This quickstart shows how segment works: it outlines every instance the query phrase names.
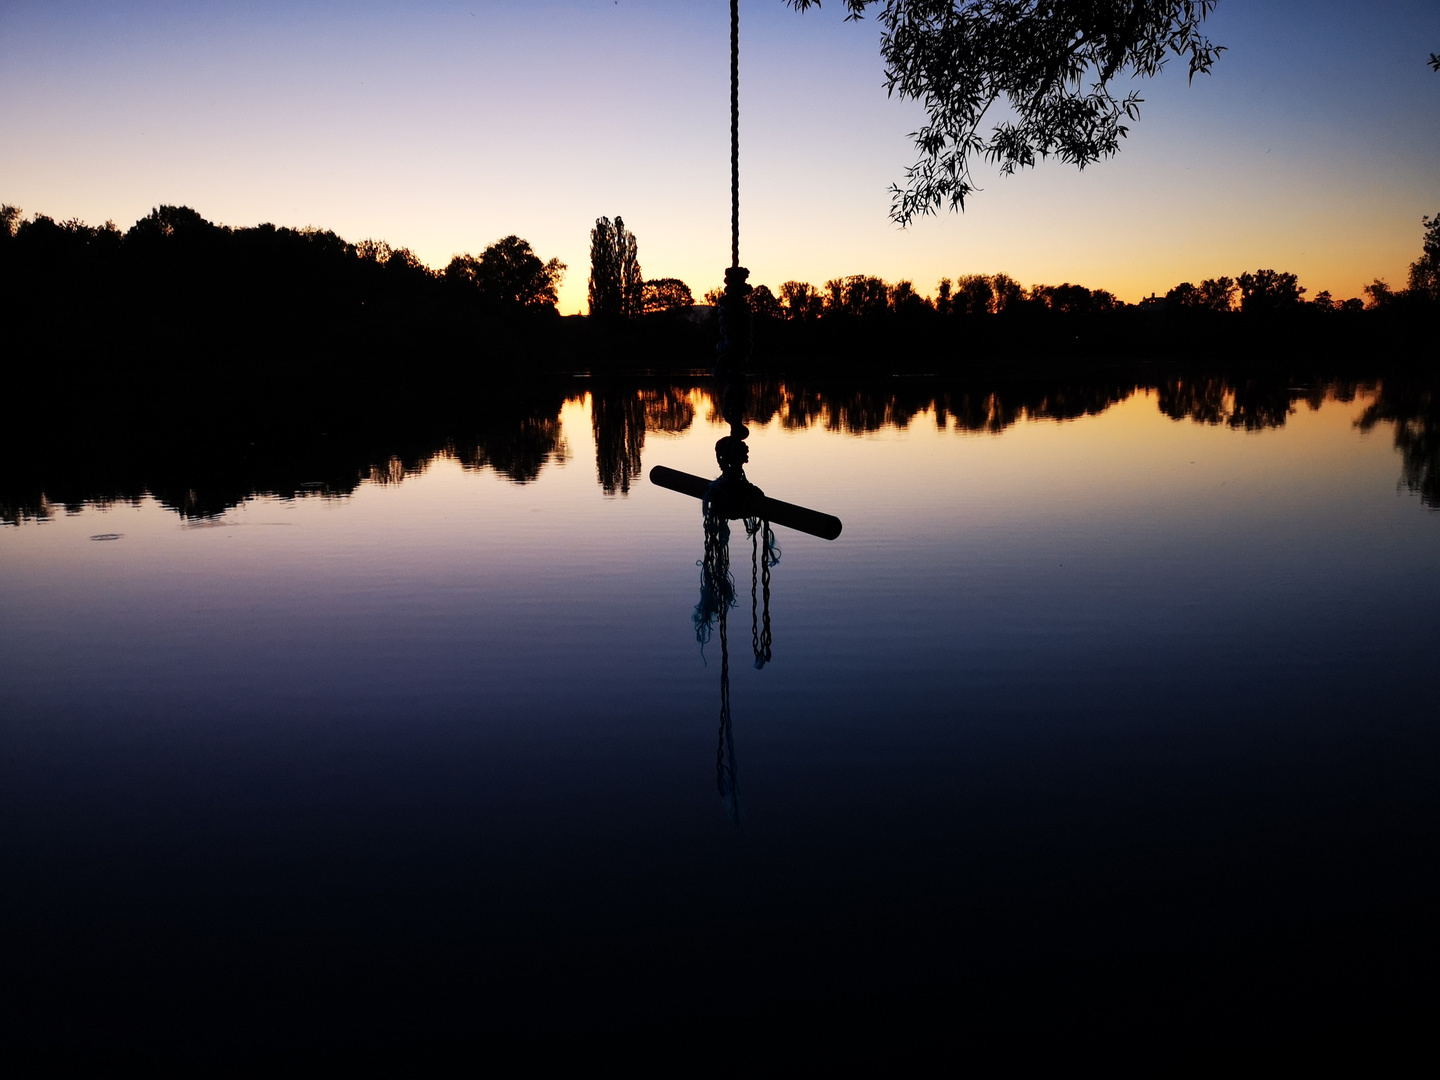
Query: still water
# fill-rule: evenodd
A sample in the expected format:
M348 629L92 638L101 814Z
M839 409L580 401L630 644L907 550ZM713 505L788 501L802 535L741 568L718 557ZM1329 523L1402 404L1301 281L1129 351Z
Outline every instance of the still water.
M34 1044L138 1052L492 1045L496 1039L653 1039L678 1032L781 1033L795 1042L952 1040L958 1055L1167 1053L1186 1039L1209 1047L1407 1033L1433 1003L1436 788L1435 656L1440 655L1440 521L1388 421L1361 424L1378 390L1295 389L1257 418L1230 389L1180 408L1159 389L1122 389L1083 403L929 399L909 409L775 391L752 432L750 478L773 496L838 515L845 530L833 543L778 529L782 557L772 576L773 663L750 666L750 545L731 542L740 603L729 618L739 827L716 792L719 641L700 648L691 619L700 580L700 504L644 480L652 464L712 475L717 427L708 395L686 387L594 389L579 381L523 469L470 449L374 463L343 486L322 478L197 511L145 495L12 510L0 537L0 675L6 983L23 992L17 1028Z

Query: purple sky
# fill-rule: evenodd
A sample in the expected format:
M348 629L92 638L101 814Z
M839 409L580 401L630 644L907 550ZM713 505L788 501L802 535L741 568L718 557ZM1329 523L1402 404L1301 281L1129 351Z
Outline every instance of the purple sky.
M313 225L409 247L433 267L513 232L569 265L561 311L583 309L590 229L597 215L622 215L637 237L646 275L682 277L698 294L718 282L728 258L727 5L723 0L556 0L383 3L51 3L8 0L0 12L0 198L27 212L127 226L159 203L184 204L225 225ZM977 167L981 190L963 215L945 214L900 231L887 220L888 188L913 158L906 134L920 121L916 106L885 99L875 21L844 24L839 3L799 16L778 0L744 0L742 58L743 259L758 284L868 272L932 291L939 277L1004 270L1024 283L1080 282L1133 300L1188 280L1268 267L1296 272L1310 291L1353 297L1375 276L1400 284L1419 249L1422 214L1440 212L1440 78L1425 61L1440 45L1440 4L1399 0L1370 6L1321 0L1220 0L1209 34L1229 49L1212 75L1188 86L1181 62L1139 89L1147 102L1118 158L1081 172L1054 162L1009 179Z

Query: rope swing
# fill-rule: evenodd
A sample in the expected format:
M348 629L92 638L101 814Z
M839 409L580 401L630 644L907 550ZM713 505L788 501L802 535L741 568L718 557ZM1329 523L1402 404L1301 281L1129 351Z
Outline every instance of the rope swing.
M722 417L731 430L715 444L720 476L712 481L658 465L649 472L652 483L701 499L704 534L700 596L692 617L697 640L703 650L718 625L721 650L721 701L716 762L716 782L732 822L739 823L735 754L731 726L727 613L736 603L736 590L730 567L730 521L740 520L751 543L752 566L751 583L752 649L757 670L771 660L770 575L781 554L772 526L772 521L830 540L840 534L841 522L833 516L770 498L745 477L744 466L750 457L744 416L749 396L745 370L753 345L749 304L748 270L739 265L739 0L730 0L731 263L724 273L725 287L718 303L719 338L714 369Z
M720 393L722 415L731 431L716 443L716 458L722 474L708 486L701 503L705 538L700 599L694 613L695 632L702 647L711 635L711 627L718 623L721 648L721 699L716 762L716 785L733 822L739 824L736 766L730 712L727 613L735 603L735 588L729 566L729 520L743 518L747 535L752 539L752 638L755 667L761 669L770 658L769 576L780 555L769 521L756 512L764 495L745 477L744 466L749 456L744 413L748 395L744 366L751 352L748 270L739 265L739 0L730 0L731 263L725 272L725 288L719 303L719 340L714 373ZM758 609L757 579L763 570L763 617Z

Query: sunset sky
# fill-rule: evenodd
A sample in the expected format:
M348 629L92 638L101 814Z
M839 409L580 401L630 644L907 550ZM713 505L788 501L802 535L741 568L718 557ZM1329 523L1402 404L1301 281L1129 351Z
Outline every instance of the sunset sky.
M433 268L513 232L569 265L559 305L566 314L584 309L589 231L596 217L621 215L637 237L645 275L682 277L698 295L719 282L728 258L728 4L723 0L526 0L522 2L51 3L10 0L0 6L0 200L57 218L128 226L159 203L188 205L222 225L312 225L410 248ZM979 191L963 214L941 214L901 231L888 220L889 186L913 159L907 134L921 122L918 106L885 98L876 22L844 23L839 0L801 16L778 0L742 0L742 259L758 284L872 273L932 292L939 277L1003 270L1027 285L1068 281L1109 289L1129 301L1186 281L1266 267L1296 272L1307 289L1350 298L1375 276L1399 285L1420 247L1421 215L1440 213L1440 77L1425 61L1440 48L1440 3L1403 0L1367 5L1332 0L1220 0L1207 32L1227 48L1213 74L1188 85L1181 60L1139 88L1146 103L1118 157L1080 173L1055 161L1009 179L978 165Z

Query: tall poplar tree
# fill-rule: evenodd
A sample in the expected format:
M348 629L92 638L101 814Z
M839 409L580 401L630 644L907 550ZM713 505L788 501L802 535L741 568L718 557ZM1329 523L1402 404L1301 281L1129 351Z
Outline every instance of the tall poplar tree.
M598 218L591 234L591 269L588 287L589 310L591 315L609 318L631 318L643 312L644 278L638 259L638 244L634 235L627 230L621 217L617 216L613 223L606 217Z

